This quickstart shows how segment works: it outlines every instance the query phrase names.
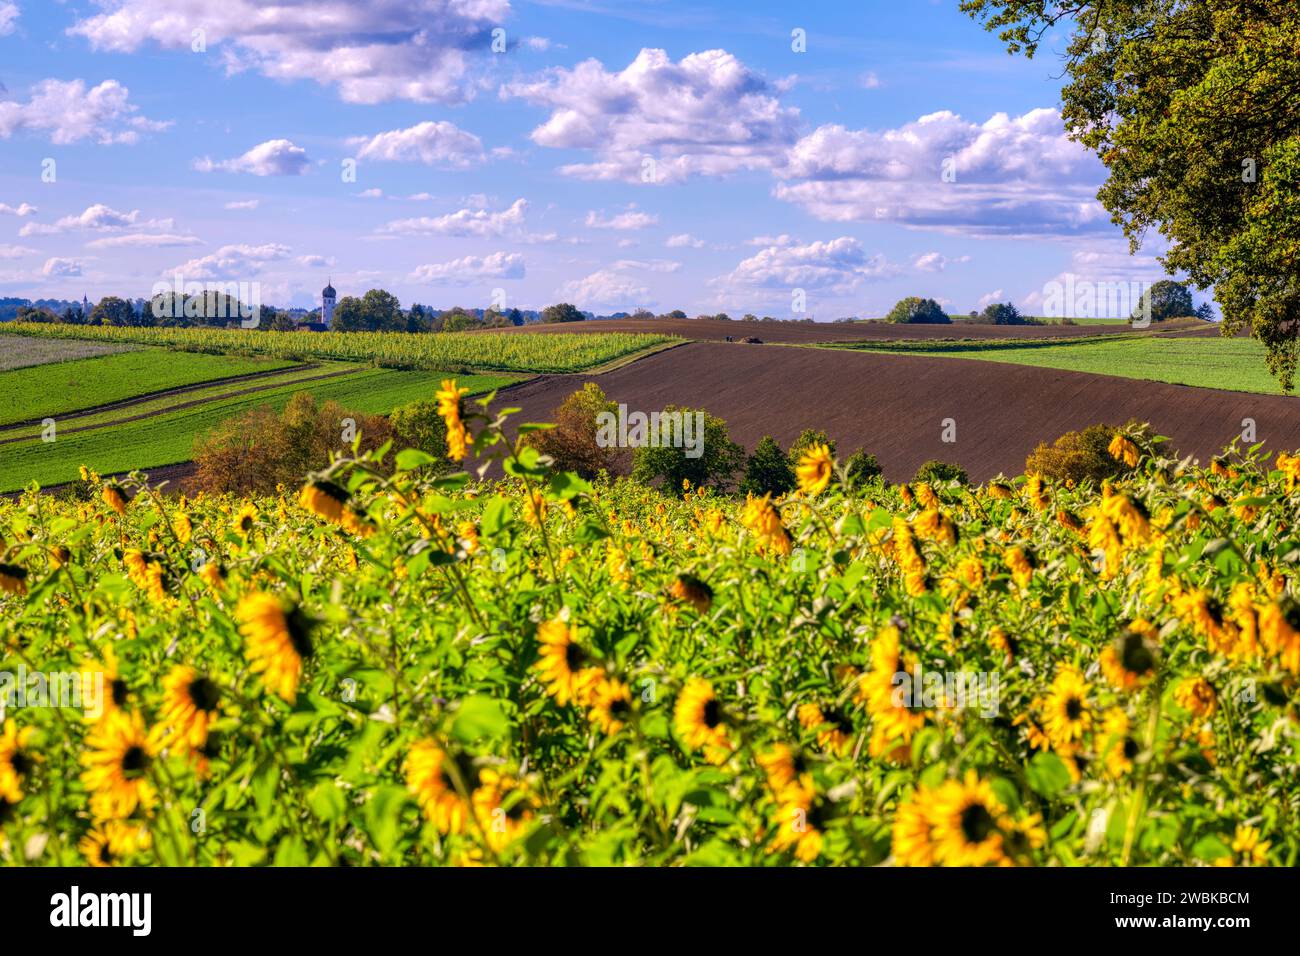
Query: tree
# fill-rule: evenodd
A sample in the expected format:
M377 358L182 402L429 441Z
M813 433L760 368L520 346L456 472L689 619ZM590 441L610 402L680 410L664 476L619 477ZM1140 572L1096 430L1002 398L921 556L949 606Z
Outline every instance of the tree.
M143 324L130 302L115 296L109 296L101 300L92 311L90 324L96 325L127 326L138 326Z
M406 326L399 300L393 295L382 289L370 289L361 300L361 311L365 329L372 331L403 331Z
M47 307L41 306L29 306L25 305L19 307L16 314L16 321L38 323L55 323L60 321L59 317Z
M918 469L913 479L914 482L941 483L956 482L963 485L968 483L968 477L966 471L960 466L935 459L924 462Z
M849 480L856 487L882 476L882 470L874 454L869 454L863 449L859 449L850 456L845 466Z
M339 300L334 311L331 328L338 331L363 331L367 328L366 321L362 306L362 300L352 296L346 296Z
M1115 433L1115 427L1099 424L1089 426L1080 431L1070 431L1057 438L1051 446L1041 442L1025 461L1026 474L1036 473L1056 480L1080 482L1088 478L1096 483L1129 470L1125 465L1109 454L1108 447Z
M1070 136L1098 155L1109 176L1097 196L1137 250L1146 234L1157 231L1169 247L1161 260L1170 273L1184 273L1199 290L1212 287L1223 317L1221 333L1229 337L1246 327L1266 348L1266 363L1285 391L1292 390L1300 345L1300 98L1295 92L1300 82L1300 8L1291 0L1200 0L1194 3L1156 2L1140 4L1111 0L962 0L961 8L1000 36L1010 52L1034 56L1047 32L1068 29L1062 114Z
M1150 317L1152 321L1162 321L1172 318L1191 316L1196 314L1193 305L1192 294L1185 284L1171 280L1165 279L1156 282L1149 287L1144 295L1143 307L1134 314L1135 319L1144 317L1148 304L1150 309Z
M554 428L530 433L524 441L541 452L552 457L558 470L571 471L588 480L594 479L602 471L613 473L615 466L615 450L611 447L604 447L598 440L598 416L603 413L615 414L617 407L595 383L590 382L569 395L557 409L554 415Z
M1025 323L1019 311L1013 304L1009 303L993 303L986 306L980 317L983 322L996 325L1021 325Z
M567 303L559 303L545 308L541 314L541 321L545 323L557 323L583 321L584 317L581 311L571 304Z
M389 423L394 439L395 449L414 448L425 452L434 458L436 462L426 467L433 473L449 472L452 466L447 457L447 429L444 421L438 412L438 404L433 401L416 401L395 409L389 417Z
M441 332L459 332L481 327L484 323L477 316L457 305L441 315Z
M676 320L683 320L688 318L687 314L682 309L675 309L665 314L664 318Z
M743 448L730 440L725 421L700 410L670 405L663 410L666 414L694 415L698 411L703 413L704 426L702 440L702 453L697 457L688 457L686 448L663 446L657 447L645 446L637 448L634 454L632 476L634 480L647 484L662 478L664 492L680 496L684 479L689 480L692 486L711 485L728 487L735 473L742 465L745 457Z
M835 454L836 444L824 431L811 429L804 429L789 449L788 456L791 466L796 466L805 451L813 445L818 444L826 445L832 456Z
M947 324L952 321L935 300L913 296L899 300L884 320L893 323L922 324Z
M740 493L759 495L770 493L775 496L787 493L795 487L796 479L788 457L772 436L763 436L746 462L745 471L739 486Z
M423 333L431 331L432 326L431 317L427 309L419 304L412 304L406 315L406 331L410 333Z

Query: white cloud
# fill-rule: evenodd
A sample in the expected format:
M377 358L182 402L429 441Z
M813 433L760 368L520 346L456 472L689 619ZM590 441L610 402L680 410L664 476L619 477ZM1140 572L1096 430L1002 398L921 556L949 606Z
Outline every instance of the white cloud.
M980 297L977 302L977 309L981 310L987 306L996 303L1004 302L1004 290L1000 288Z
M566 283L557 291L560 297L582 308L592 309L599 308L626 309L651 304L649 289L634 279L611 269L602 269L583 278Z
M254 210L258 208L260 204L260 199L244 200L227 202L224 207L229 210Z
M688 233L682 233L671 236L666 240L665 245L669 248L703 248L705 245L705 241L694 237Z
M20 12L16 3L12 2L0 2L0 36L4 36L11 33L16 29L15 24Z
M659 273L674 273L680 271L682 266L680 262L662 259L646 260L631 260L625 259L614 262L613 269L625 269L642 270Z
M269 262L283 260L289 257L291 250L283 244L269 243L257 246L241 244L223 246L210 255L190 260L167 271L167 275L178 272L187 280L221 279L256 274Z
M115 80L107 80L88 90L81 79L66 81L47 79L34 85L30 99L26 104L13 100L0 100L0 139L9 139L15 132L23 131L46 135L54 145L68 145L88 138L101 145L137 143L141 132L153 132L167 127L170 123L156 122L137 115L137 107L129 103L129 90Z
M333 257L327 257L319 255L305 255L297 257L296 261L301 265L310 268L322 268L334 265L335 261Z
M823 125L793 146L774 194L825 221L846 222L877 221L980 237L1062 237L1110 230L1109 218L1094 196L1104 174L1097 158L1067 137L1060 115L1053 109L1037 109L1015 118L999 113L980 125L947 111L930 114L893 130L850 130L838 125ZM944 181L945 161L956 181Z
M775 166L797 137L798 111L780 104L776 89L731 54L721 49L693 53L675 64L662 49L643 49L627 68L611 74L599 60L587 59L571 69L555 68L544 72L539 79L502 86L502 96L520 98L552 110L548 120L531 132L532 141L545 147L594 151L596 161L562 166L561 173L583 179L643 182L644 159L654 159L654 183L678 182L694 176L720 176L748 169L763 169Z
M525 257L516 253L496 252L485 257L469 256L443 263L418 266L411 274L411 281L439 284L466 284L479 279L519 279L526 275Z
M865 89L875 89L881 87L881 82L875 71L866 71L860 76L859 81L861 87Z
M363 198L382 198L384 194L381 188L371 188L362 191L357 195Z
M81 231L106 232L120 231L129 228L143 227L170 228L173 224L172 219L142 221L140 211L122 212L98 202L86 208L82 213L63 217L52 224L28 223L19 232L19 236L50 235Z
M38 211L36 207L28 203L24 202L16 207L9 206L8 204L0 203L0 215L14 215L21 218L31 215Z
M593 228L619 230L627 231L641 229L658 223L659 219L657 215L647 213L637 210L634 206L630 206L627 210L609 217L605 217L593 210L588 212L584 224Z
M17 245L9 244L0 244L0 260L9 260L22 258L26 256L38 254L39 250Z
M156 248L201 245L203 241L193 236L162 234L132 233L123 235L103 238L87 243L87 248L99 249L110 248Z
M899 267L880 254L868 255L856 238L841 237L833 240L800 244L792 241L770 245L738 264L732 272L713 281L719 288L729 291L768 289L789 290L799 288L845 294L851 293L865 282L889 278L899 274Z
M82 263L75 259L52 257L45 262L42 268L42 273L49 277L73 277L82 275Z
M464 208L452 213L437 217L418 217L393 221L380 228L379 233L412 235L429 234L455 236L496 237L515 231L522 227L528 205L527 200L520 198L505 210L498 211Z
M503 25L511 10L508 0L127 0L116 0L108 11L78 21L69 32L87 37L93 49L133 54L151 43L168 50L190 50L194 25L201 23L209 50L220 50L227 71L254 70L274 79L288 81L307 79L336 88L343 101L371 104L394 99L456 103L472 97L475 83L469 73L471 55L488 58L491 28Z
M356 157L361 160L420 162L426 165L454 168L465 168L484 161L483 145L479 138L446 121L426 121L408 128L382 132L370 137L354 137L348 140L349 145L356 148Z
M285 175L301 175L308 169L310 162L305 151L287 139L274 139L259 144L238 157L220 161L214 161L207 157L195 160L193 165L196 170L207 173L218 170L239 173L248 173L258 176Z
M936 251L932 251L916 256L913 262L913 268L920 272L936 273L944 271L949 265L968 263L971 258L968 254L957 257L947 257Z

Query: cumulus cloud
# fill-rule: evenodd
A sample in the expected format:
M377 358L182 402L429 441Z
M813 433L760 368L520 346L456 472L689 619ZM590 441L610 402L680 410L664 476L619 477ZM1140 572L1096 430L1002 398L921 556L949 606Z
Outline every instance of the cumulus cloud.
M629 309L650 304L650 290L637 280L613 269L601 269L582 278L565 283L557 292L560 297L582 308L616 308Z
M29 101L0 100L0 139L8 139L16 132L23 131L47 136L52 144L65 145L89 139L101 145L137 143L141 133L158 131L167 127L169 123L150 120L137 114L138 108L129 102L129 90L115 80L107 80L89 89L81 79L66 81L47 79L34 85Z
M623 259L614 263L614 269L641 270L660 273L674 273L680 271L681 263L676 261L663 259L643 260L637 260Z
M327 257L315 254L299 256L296 260L300 265L311 268L322 268L333 265L336 261L331 257Z
M49 277L74 277L82 275L82 263L77 260L68 258L52 257L45 262L42 268L42 273Z
M446 121L426 121L408 128L382 132L369 137L352 137L348 142L356 151L357 158L363 160L410 162L420 162L426 165L453 168L465 168L484 161L483 144L478 137Z
M13 32L16 28L15 24L20 12L16 3L12 2L0 2L0 36L4 36Z
M88 248L98 249L113 248L157 248L202 245L202 240L192 236L165 234L132 233L94 240L86 244Z
M1004 302L1004 290L1000 288L980 297L977 302L977 309L981 310L987 306L996 303Z
M37 212L37 207L23 201L19 206L14 207L4 203L0 203L0 215L12 215L23 218Z
M595 154L594 162L563 165L561 173L583 179L644 182L645 159L654 159L653 183L677 182L696 176L720 176L743 170L772 168L797 139L799 111L779 103L778 90L730 53L720 49L694 53L675 63L662 49L643 49L625 69L611 73L596 59L585 60L571 69L554 68L529 81L504 85L502 96L520 98L551 110L549 118L530 133L533 141L543 147L588 150Z
M520 279L526 275L525 257L516 253L496 252L485 257L469 256L443 263L420 265L410 275L411 281L439 284L466 284L481 279Z
M238 244L224 246L208 256L192 259L166 272L178 272L187 280L221 279L260 273L267 263L287 259L291 251L288 247L273 242L257 246Z
M688 233L682 233L671 236L665 241L665 245L669 248L703 248L705 245L705 241L694 237Z
M802 139L791 149L774 195L797 204L821 220L841 222L887 222L978 237L1062 237L1110 230L1109 218L1094 196L1104 174L1097 158L1069 139L1058 111L1040 108L1014 118L1002 112L979 125L948 111L929 114L893 130L851 130L839 125L824 125Z
M18 245L10 244L0 244L0 260L10 260L22 258L26 256L38 254L38 250Z
M260 199L251 199L249 200L244 200L227 202L224 207L229 210L254 210L258 208L260 204Z
M201 172L223 171L239 173L248 173L258 176L285 175L300 175L307 171L310 162L305 151L287 139L274 139L259 144L239 157L218 161L205 157L194 160L194 168Z
M19 236L52 235L83 231L98 232L111 232L134 228L172 228L173 219L143 221L139 210L122 212L98 202L86 208L82 213L62 217L53 224L27 223L19 232Z
M825 291L835 294L849 294L866 282L889 278L900 274L900 268L879 254L868 255L856 239L848 237L802 244L783 236L781 243L769 245L743 261L730 273L714 281L714 285L725 291L773 289L789 290L796 288Z
M944 271L950 265L968 263L971 258L968 254L956 257L947 257L936 251L932 251L916 256L913 261L913 268L921 272L935 273Z
M509 0L117 0L108 11L78 21L69 32L86 37L94 49L132 54L151 44L166 49L190 49L194 24L202 24L209 49L220 49L227 71L253 70L275 79L289 81L305 79L336 88L343 101L372 104L397 99L459 103L473 96L475 83L470 75L471 56L489 57L490 30L503 24L510 12Z
M634 206L630 206L626 211L607 217L593 210L588 212L584 224L593 228L619 230L627 231L641 229L658 223L659 219L657 215L647 213L637 210Z
M383 234L469 236L484 238L501 236L519 230L523 225L528 204L527 200L520 198L505 210L495 211L466 208L438 217L417 217L392 221L380 228L379 232Z

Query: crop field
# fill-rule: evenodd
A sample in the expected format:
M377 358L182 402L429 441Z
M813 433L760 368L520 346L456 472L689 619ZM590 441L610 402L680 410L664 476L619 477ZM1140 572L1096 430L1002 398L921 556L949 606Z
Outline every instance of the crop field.
M276 377L240 382L153 400L130 408L67 419L55 442L42 441L40 427L0 429L0 492L16 491L32 480L46 486L75 480L82 464L107 474L188 461L196 438L227 419L262 404L279 410L297 392L308 391L320 401L335 400L351 410L372 414L387 414L397 407L417 400L431 400L438 387L438 374L329 363L316 368L289 368ZM514 382L509 376L466 376L463 383L474 391L488 391Z
M160 392L210 381L272 371L288 367L288 362L237 356L220 356L153 349L137 349L117 354L26 367L0 374L0 425L58 416L66 412L119 402L140 395L143 387L152 392ZM23 343L24 339L6 338L0 344Z
M1278 384L1264 364L1264 347L1256 339L1201 336L1179 337L1130 333L1083 341L1023 343L1008 339L993 342L929 344L916 347L862 346L873 351L905 351L910 355L981 360L1115 376L1156 382L1266 394L1278 394Z
M1294 866L1300 858L1300 572L1300 459L1249 452L1201 469L1168 457L1162 444L1133 432L1111 448L1130 470L1103 488L1021 478L977 487L853 485L830 457L814 457L795 494L741 501L695 487L670 496L634 483L591 483L549 469L527 450L511 453L514 481L490 488L418 473L430 456L408 450L391 470L370 457L339 459L296 493L273 499L167 499L129 481L78 505L34 496L0 503L0 639L31 671L80 673L85 717L34 707L9 724L0 747L8 863L24 847L26 864L624 865L628 864L981 866L1188 865ZM466 403L445 417L483 448L498 428Z
M137 347L127 343L84 342L65 340L36 338L23 336L10 339L0 339L0 372L27 367L82 359L132 350ZM4 331L9 323L0 323L0 331Z
M150 345L196 352L264 356L289 361L329 360L367 363L389 368L452 371L477 370L556 373L581 371L674 343L670 335L634 334L615 331L604 335L559 338L522 336L494 332L421 334L361 332L288 333L237 329L195 328L142 328L48 324L0 323L0 334L6 334Z

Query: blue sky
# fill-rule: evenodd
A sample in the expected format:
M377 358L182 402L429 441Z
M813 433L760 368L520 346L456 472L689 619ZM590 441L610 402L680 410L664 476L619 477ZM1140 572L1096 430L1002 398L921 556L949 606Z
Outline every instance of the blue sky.
M408 304L484 306L503 295L507 306L538 308L562 299L599 312L637 308L794 316L879 315L904 294L932 295L956 312L1007 299L1035 312L1047 284L1070 272L1091 281L1160 279L1152 247L1135 257L1094 199L1102 167L1066 137L1058 115L1062 36L1032 62L1012 57L950 0L831 3L532 0L0 0L0 295L43 297L147 296L159 280L259 282L266 303L313 306L328 276L343 296L383 286Z

